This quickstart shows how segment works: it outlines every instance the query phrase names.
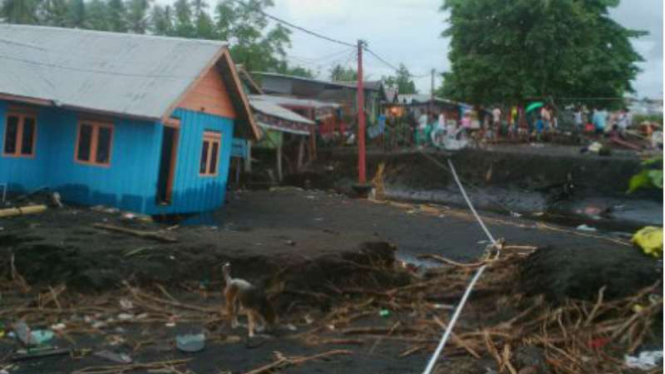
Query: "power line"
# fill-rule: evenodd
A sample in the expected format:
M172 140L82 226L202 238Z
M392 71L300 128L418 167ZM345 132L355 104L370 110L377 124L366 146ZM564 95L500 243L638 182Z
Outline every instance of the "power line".
M314 31L309 30L305 28L271 15L260 9L256 9L260 13L266 17L273 20L310 35L330 42L335 43L349 47L355 48L356 44L349 43L326 36L321 34ZM239 0L232 0L235 2L249 9L249 5Z
M314 58L310 58L298 56L291 55L290 57L309 62L314 63L325 60L331 58L333 58L344 55L345 57L349 52L348 48L343 50L339 51L326 55L319 57Z
M383 58L373 51L368 48L365 47L364 50L381 62L385 65L396 71L399 71L400 69ZM417 75L409 74L409 77L412 78L417 79L422 78L429 77L431 73L427 73L425 74Z

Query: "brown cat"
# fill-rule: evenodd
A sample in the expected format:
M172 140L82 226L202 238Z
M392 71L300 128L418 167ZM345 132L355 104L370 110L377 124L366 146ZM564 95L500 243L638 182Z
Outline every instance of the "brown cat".
M226 302L226 317L231 319L231 326L234 328L238 326L237 313L238 306L240 306L240 311L246 314L248 321L248 333L249 337L254 337L254 331L263 331L267 325L272 326L277 323L277 316L272 306L268 300L264 289L253 285L245 280L231 277L230 263L225 263L222 268L225 281L224 295ZM257 326L257 322L261 323Z

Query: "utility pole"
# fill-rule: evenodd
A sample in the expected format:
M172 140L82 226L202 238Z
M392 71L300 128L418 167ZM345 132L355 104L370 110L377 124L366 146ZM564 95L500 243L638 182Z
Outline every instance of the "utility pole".
M429 111L430 111L430 115L433 115L434 104L435 92L435 69L431 69L431 93Z
M366 121L364 109L364 105L363 68L363 58L362 60L364 43L362 40L358 40L358 45L357 92L358 122L358 168L359 176L358 181L359 185L366 185L366 165L365 142L365 137Z

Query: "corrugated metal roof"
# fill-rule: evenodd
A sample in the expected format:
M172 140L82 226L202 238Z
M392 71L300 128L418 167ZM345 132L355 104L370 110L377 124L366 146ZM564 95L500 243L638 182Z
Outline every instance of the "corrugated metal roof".
M339 104L320 101L316 100L306 99L302 99L291 97L286 96L264 95L250 95L250 100L259 100L269 102L278 105L291 106L306 107L315 109L326 108L338 108L341 106Z
M356 81L329 81L305 77L288 75L279 73L265 72L259 72L255 71L251 74L263 77L281 78L280 79L299 81L310 83L314 83L347 89L354 89L358 86ZM377 91L381 90L382 85L382 81L364 81L364 90Z
M0 24L0 93L51 101L58 105L153 119L161 118L169 108L220 52L227 45L222 42L127 34L47 27Z
M399 94L397 101L400 104L412 105L413 104L423 104L431 102L431 95L425 94ZM437 102L454 105L465 105L465 104L446 99L438 97L434 97L434 101Z
M289 133L297 135L304 135L306 136L311 134L307 131L303 131L295 129L287 128L281 126L277 126L273 125L260 121L258 121L258 124L261 128L266 129L274 130L285 133Z
M292 111L282 107L276 104L262 99L258 96L252 96L250 99L250 104L253 109L266 115L276 117L285 120L310 125L314 125L316 123Z

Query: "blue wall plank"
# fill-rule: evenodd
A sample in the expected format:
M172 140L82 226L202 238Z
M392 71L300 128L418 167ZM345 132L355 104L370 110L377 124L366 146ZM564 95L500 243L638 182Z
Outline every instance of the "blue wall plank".
M186 110L178 108L172 116L180 119L180 126L175 176L174 178L172 204L167 206L157 205L153 198L147 210L148 214L166 214L200 212L212 211L223 205L226 190L233 138L233 120L203 113ZM214 177L203 177L199 175L199 170L204 131L213 131L221 133L222 141L218 163L218 175Z
M157 187L163 130L161 123L121 119L114 120L114 127L110 167L103 167L78 163L74 160L78 125L78 113L55 108L38 108L36 153L34 158L0 157L0 183L8 183L10 191L27 192L44 186L61 193L64 201L88 205L104 204L122 209L150 214L172 214L206 212L219 208L224 202L233 138L233 120L177 108L173 115L181 119L173 192L172 204L164 206L156 204ZM215 131L221 133L222 141L218 164L218 175L214 177L203 177L198 174L204 131ZM4 145L6 102L0 101L0 145Z

